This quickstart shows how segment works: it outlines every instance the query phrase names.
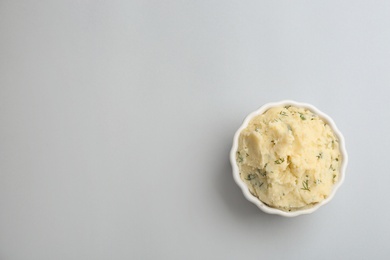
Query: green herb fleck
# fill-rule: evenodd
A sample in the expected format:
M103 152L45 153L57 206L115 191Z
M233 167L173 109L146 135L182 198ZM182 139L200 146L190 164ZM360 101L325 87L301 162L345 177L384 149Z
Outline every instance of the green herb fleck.
M268 164L269 163L265 163L264 167L262 169L258 168L257 167L257 171L261 176L265 177L267 175L266 168Z
M318 159L322 158L323 154L321 152L316 156Z
M248 174L248 176L244 179L248 180L252 180L256 178L257 176L254 174Z
M288 109L292 106L291 105L288 105L284 106L284 108Z
M334 160L339 161L339 159L337 158Z
M243 158L239 151L237 151L237 154L238 162L241 163L243 162Z
M308 184L308 180L302 182L303 188L300 189L305 190L306 190L310 192L310 190Z
M271 142L274 146L276 144L275 140L271 140Z
M332 169L330 170L335 171L336 169L332 166L334 165L330 165L329 169Z
M306 118L302 113L298 113L300 114L300 118L303 120L306 120Z
M337 178L336 177L336 174L333 174L333 179Z
M280 111L280 115L284 116L288 116L286 112L282 111Z
M261 186L265 183L261 182L263 183L258 183L258 187L261 188Z
M257 171L261 176L265 177L267 173L265 170L266 169L257 169Z
M280 164L284 162L285 161L284 158L280 158L274 162L276 163L274 164Z

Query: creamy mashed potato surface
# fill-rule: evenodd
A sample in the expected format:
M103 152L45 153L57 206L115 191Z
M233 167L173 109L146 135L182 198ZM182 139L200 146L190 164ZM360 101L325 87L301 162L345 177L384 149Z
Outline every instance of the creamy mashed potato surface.
M253 118L241 133L239 139L239 145L236 156L237 163L239 167L241 179L246 183L251 193L269 206L286 211L292 211L311 207L325 199L330 195L334 183L338 182L340 164L342 159L340 153L338 140L330 126L320 118L307 109L290 106L271 108L264 113Z

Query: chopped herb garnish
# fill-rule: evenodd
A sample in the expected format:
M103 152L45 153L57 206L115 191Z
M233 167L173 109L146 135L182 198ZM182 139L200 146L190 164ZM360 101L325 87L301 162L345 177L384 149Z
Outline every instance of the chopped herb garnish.
M237 151L237 154L238 162L241 163L243 162L243 158L239 151Z
M248 180L252 180L256 178L258 176L254 174L248 174L248 176L244 179Z
M257 171L261 176L265 177L267 174L265 167L266 168L268 164L267 162L262 169L258 168L257 167Z
M333 179L337 178L336 177L336 174L333 174Z
M302 182L303 188L300 189L304 190L310 191L308 184L308 180Z
M316 156L318 159L322 158L322 153L321 152Z
M280 158L274 162L276 163L274 164L280 164L284 162L285 161L284 158Z
M303 120L306 120L306 118L302 113L298 113L300 114L300 118Z
M337 158L334 160L339 161L339 159Z
M262 182L263 183L258 183L258 187L260 188L264 183Z
M280 115L284 116L288 116L286 112L282 111L280 111Z
M274 146L276 144L275 140L271 140L271 142Z
M288 105L284 106L284 108L288 109L292 106L291 105Z
M265 170L266 169L257 169L257 171L261 176L265 177L267 173Z
M333 171L337 170L332 166L334 165L330 165L329 169L333 170Z

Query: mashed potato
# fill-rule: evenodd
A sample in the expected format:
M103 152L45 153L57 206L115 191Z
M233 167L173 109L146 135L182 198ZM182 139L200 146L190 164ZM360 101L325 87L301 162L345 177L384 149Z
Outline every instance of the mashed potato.
M236 156L237 163L239 167L241 179L246 183L251 193L269 206L286 211L292 211L310 207L320 202L328 197L332 190L333 184L338 181L341 159L338 140L330 126L320 118L307 109L290 106L271 108L264 113L253 118L241 133L239 139L239 145Z

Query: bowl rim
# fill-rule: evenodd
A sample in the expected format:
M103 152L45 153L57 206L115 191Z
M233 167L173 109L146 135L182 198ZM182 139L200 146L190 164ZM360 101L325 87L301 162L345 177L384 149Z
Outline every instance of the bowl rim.
M286 217L293 217L305 214L310 214L317 210L322 206L330 202L334 197L340 186L344 183L346 170L348 162L348 155L345 146L345 139L343 135L340 131L331 117L321 111L311 104L289 100L284 100L276 102L270 102L265 104L245 117L241 125L234 135L232 147L230 153L230 161L232 166L233 176L234 180L241 189L246 199L260 208L264 213L280 215ZM334 184L331 194L324 200L317 204L313 207L306 209L289 212L286 212L276 208L272 208L250 193L246 184L241 180L239 170L236 161L236 152L238 148L238 142L239 136L242 130L247 127L248 124L251 119L256 116L262 114L272 107L286 106L289 105L308 109L317 114L323 120L330 125L335 134L339 140L339 144L340 152L343 158L341 164L338 182Z

